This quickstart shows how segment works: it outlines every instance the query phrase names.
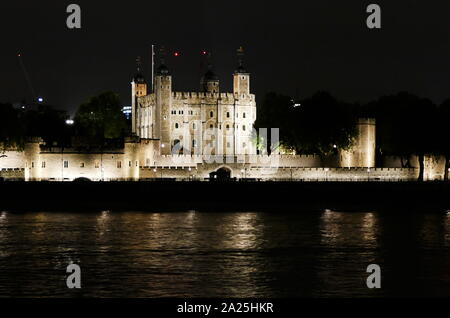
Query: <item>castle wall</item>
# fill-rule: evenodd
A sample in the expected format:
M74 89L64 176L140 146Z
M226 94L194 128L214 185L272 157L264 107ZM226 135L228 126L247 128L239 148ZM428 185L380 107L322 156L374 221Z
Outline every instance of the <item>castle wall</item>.
M21 168L21 169L25 168L25 153L22 151L13 150L11 151L0 152L0 168L3 169L10 169Z
M24 154L25 156L25 181L34 180L40 180L40 171L38 167L40 163L40 144L43 142L39 139L35 139L25 144Z
M67 148L62 154L60 149L55 148L47 149L39 147L39 142L28 143L23 154L15 154L18 162L9 166L18 166L22 165L26 168L2 168L0 175L13 179L22 178L29 180L64 180L68 181L84 177L94 181L105 180L140 180L165 178L176 179L204 180L209 178L211 172L217 171L220 167L225 167L230 170L232 178L240 179L247 178L262 180L342 181L404 181L417 179L419 168L404 169L400 168L324 168L322 159L318 156L297 156L283 155L261 156L206 156L202 155L180 156L159 156L159 140L140 140L140 142L127 142L122 150L112 152L96 153L76 153ZM442 175L443 163L440 158L436 159L427 156L426 171L426 180L433 180Z
M429 155L425 155L424 166L424 181L444 180L445 166L445 157L428 154ZM383 166L402 168L401 158L397 156L387 156L383 158ZM419 169L420 166L418 156L412 154L409 158L409 163L412 168ZM406 161L404 158L404 164Z
M0 170L0 179L5 180L17 181L21 181L25 180L25 169L23 168L3 168L1 169Z
M63 149L59 148L41 148L39 142L32 142L26 144L24 152L24 176L25 180L30 181L55 180L56 181L71 181L78 178L86 178L93 181L126 180L139 180L141 145L136 142L126 142L123 149L108 151L102 151L82 152L67 148Z
M123 153L74 153L66 152L62 153L48 152L41 152L39 156L39 160L31 170L31 175L30 180L43 181L41 180L71 181L78 178L86 178L95 181L105 180L104 181L123 179L130 179L128 163L125 158Z
M231 178L242 179L252 179L264 181L280 181L284 180L301 181L349 181L347 182L364 181L412 181L417 179L418 175L418 169L411 168L407 169L397 168L373 168L369 170L366 168L288 168L252 167L236 164L228 164L211 166L203 164L196 167L191 167L187 166L181 167L169 167L147 168L141 170L141 180L167 179L186 180L206 180L210 177L210 173L217 170L221 167L225 167L231 171Z
M138 157L139 165L140 167L144 167L155 166L156 164L157 157L159 156L160 150L160 141L158 140L153 140L155 139L149 140L141 139L139 145L137 145Z
M13 149L11 149L0 153L0 179L5 180L25 180L25 152Z

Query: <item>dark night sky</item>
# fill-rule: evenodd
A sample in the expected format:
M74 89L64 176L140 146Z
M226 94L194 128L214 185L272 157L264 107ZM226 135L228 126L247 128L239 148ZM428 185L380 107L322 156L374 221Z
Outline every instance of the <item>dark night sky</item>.
M252 74L252 90L260 100L264 93L271 90L299 97L306 97L319 90L328 90L341 99L364 102L382 95L405 90L439 102L450 96L450 2L423 1L347 1L325 0L294 1L290 0L257 1L241 0L206 1L139 1L135 0L117 1L42 0L38 1L2 1L0 25L1 42L0 57L0 101L16 102L31 97L16 55L21 52L37 94L45 97L47 102L72 111L89 96L105 90L114 90L120 94L124 104L129 104L130 81L135 69L135 59L139 54L144 58L146 75L149 76L149 49L151 44L164 44L168 49L181 51L182 57L169 59L168 64L174 76L175 90L197 90L199 85L200 50L212 50L215 68L221 79L222 92L231 90L232 73L236 64L235 51L240 44L246 48L246 66ZM377 2L382 8L382 30L369 30L366 26L366 5ZM66 28L66 5L76 3L82 7L82 30L70 30Z

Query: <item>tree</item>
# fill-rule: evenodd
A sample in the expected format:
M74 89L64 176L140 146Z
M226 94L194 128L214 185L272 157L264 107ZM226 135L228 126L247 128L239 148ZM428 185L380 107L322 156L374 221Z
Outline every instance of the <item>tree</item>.
M60 110L50 106L45 105L41 105L35 110L27 110L21 113L21 122L24 128L25 135L31 137L41 137L46 145L54 145L52 144L64 145L70 142L70 137L67 132L68 126L64 123L68 117L66 111Z
M357 134L356 125L356 117L354 111L355 106L337 100L327 92L318 92L310 98L300 101L299 106L294 108L293 115L295 119L295 124L293 128L295 139L295 147L298 152L313 154L319 154L323 156L327 156L335 153L337 149L342 149L346 150L351 147Z
M19 116L19 112L10 104L0 104L0 151L4 151L9 148L14 147L22 149L24 145L25 137L23 126L20 121Z
M75 117L75 122L78 135L87 137L90 142L98 143L103 143L108 140L123 138L127 132L127 126L126 119L121 110L120 100L117 94L110 92L106 92L91 98L80 106Z
M262 105L258 111L258 118L255 126L259 128L280 128L280 144L286 148L292 149L299 153L308 154L319 154L325 156L332 154L338 149L348 149L352 144L353 140L356 135L356 118L353 111L355 106L340 102L326 92L320 92L294 105L292 98L274 93L267 94Z
M260 143L264 143L268 144L271 140L270 129L275 128L279 129L280 140L279 141L280 145L275 145L287 148L291 148L294 143L294 138L292 128L294 126L292 117L293 111L293 103L290 97L278 94L274 92L266 94L263 101L258 108L258 114L255 126L257 129L264 128L268 129L267 140L262 140L261 136L258 139L258 147L265 147ZM271 153L269 149L266 149L267 153ZM265 149L259 149L263 151Z
M381 153L400 156L404 167L408 167L409 163L408 159L410 155L417 155L419 163L419 175L418 180L423 182L425 154L429 153L433 153L437 152L435 123L437 116L437 111L436 107L430 100L407 93L403 92L396 95L385 96L372 103L367 106L368 113L376 118L377 122L377 144Z

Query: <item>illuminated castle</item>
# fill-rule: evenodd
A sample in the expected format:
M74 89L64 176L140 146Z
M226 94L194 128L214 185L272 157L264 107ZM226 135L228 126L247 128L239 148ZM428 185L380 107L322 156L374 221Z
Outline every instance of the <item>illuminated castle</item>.
M166 179L185 180L207 180L220 177L242 179L323 181L416 180L419 172L417 166L402 168L397 158L387 158L375 165L376 143L376 124L374 118L359 119L357 126L358 133L350 149L340 151L333 158L324 158L318 155L286 155L273 150L270 155L256 153L256 133L253 128L257 114L255 96L250 91L250 75L244 66L242 47L238 51L238 63L233 75L233 93L220 93L220 82L210 63L206 72L200 81L200 92L174 92L172 86L172 76L162 57L157 69L152 85L148 86L140 70L140 61L138 61L138 70L132 81L132 137L126 139L123 147L119 149L97 149L85 150L53 147L44 144L39 137L29 141L22 150L11 149L0 155L0 179L38 181L42 180L67 181L84 178L94 181L126 180L130 181ZM425 171L425 180L442 179L442 162L427 156Z
M173 92L172 76L162 57L156 72L153 92L149 92L146 82L140 71L140 64L138 61L138 71L131 84L132 88L132 133L143 139L160 140L161 155L177 154L220 155L256 154L256 146L253 134L253 125L256 119L256 110L255 95L250 93L250 75L244 67L243 58L244 53L242 47L238 51L238 64L233 75L233 93L220 93L220 81L209 62L208 70L200 80L201 92Z

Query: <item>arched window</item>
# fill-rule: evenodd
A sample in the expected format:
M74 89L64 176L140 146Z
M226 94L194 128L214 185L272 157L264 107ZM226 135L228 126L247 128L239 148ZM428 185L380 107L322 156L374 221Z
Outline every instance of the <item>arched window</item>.
M196 126L194 122L192 126L195 131L196 127Z
M243 118L246 118L246 113L244 111L243 116Z
M230 129L230 125L226 125L226 129L229 130Z
M210 124L210 129L213 129L214 128L213 124Z
M242 129L244 130L242 131L246 131L246 126L244 124Z
M175 129L178 129L179 128L179 124L177 123L175 123Z
M228 111L226 114L227 118L230 118L230 113Z
M210 115L211 118L214 117L214 114L211 110Z

